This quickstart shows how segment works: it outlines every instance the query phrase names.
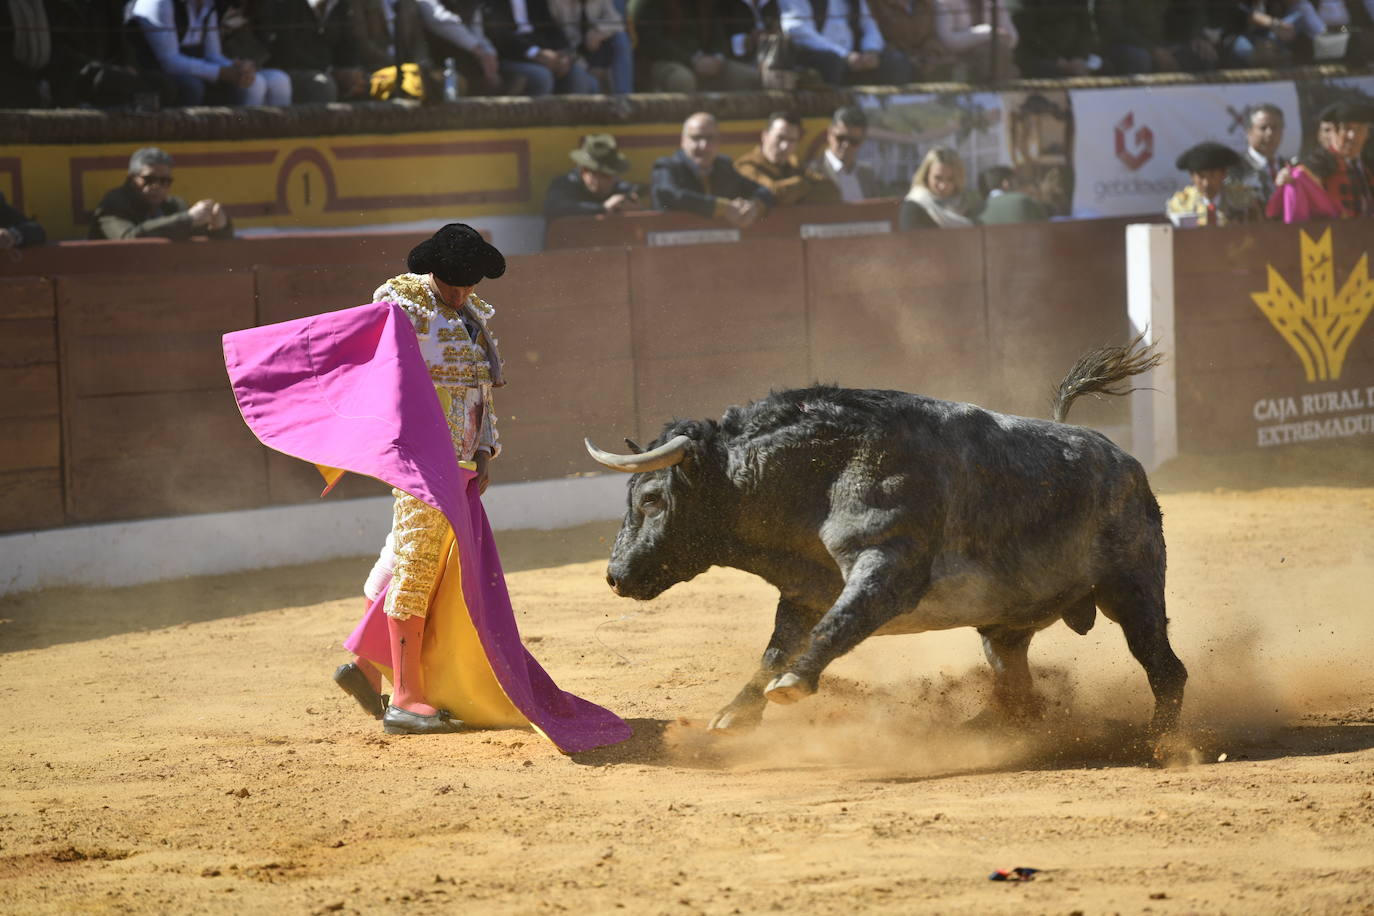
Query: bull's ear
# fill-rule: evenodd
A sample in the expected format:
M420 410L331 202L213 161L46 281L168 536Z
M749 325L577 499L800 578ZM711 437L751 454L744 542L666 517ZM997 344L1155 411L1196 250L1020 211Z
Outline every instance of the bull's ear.
M682 461L670 468L670 473L675 480L688 487L694 486L698 475L700 460L698 452L699 444L695 443L685 451Z
M640 445L630 438L626 437L624 441L633 454L641 454L645 450Z

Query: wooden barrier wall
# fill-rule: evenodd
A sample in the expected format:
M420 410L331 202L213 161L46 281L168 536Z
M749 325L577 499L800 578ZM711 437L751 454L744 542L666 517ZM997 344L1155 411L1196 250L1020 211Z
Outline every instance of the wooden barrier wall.
M494 325L512 383L495 397L505 452L494 470L499 482L551 478L594 471L580 444L585 434L613 448L625 435L647 442L673 417L717 417L726 406L817 380L861 387L895 387L1044 417L1051 387L1083 349L1126 339L1122 224L1104 221L1091 224L1042 224L804 241L795 237L682 247L569 249L511 257L506 276L481 288L498 309ZM254 507L315 499L321 486L313 468L260 447L241 421L227 387L218 340L222 332L366 302L379 282L398 272L418 236L405 233L375 237L270 238L221 243L97 243L32 250L21 264L0 267L0 421L12 446L0 461L0 530ZM1079 422L1124 423L1124 405L1087 403L1074 408ZM332 498L384 492L375 482L347 478Z
M1374 322L1367 321L1374 304L1374 283L1369 282L1368 261L1374 246L1374 224L1367 220L1287 226L1270 224L1237 227L1221 232L1175 232L1174 248L1179 449L1191 452L1224 452L1341 437L1317 428L1314 439L1292 439L1303 430L1260 432L1278 426L1364 416L1367 428L1374 418ZM1342 352L1344 359L1308 377L1301 355L1253 299L1271 288L1271 268L1293 293L1293 311L1278 320L1304 329L1302 348ZM1368 430L1352 441L1371 442ZM1303 260L1304 236L1310 248L1306 264ZM1312 356L1319 365L1329 353ZM1329 333L1326 346L1318 341Z

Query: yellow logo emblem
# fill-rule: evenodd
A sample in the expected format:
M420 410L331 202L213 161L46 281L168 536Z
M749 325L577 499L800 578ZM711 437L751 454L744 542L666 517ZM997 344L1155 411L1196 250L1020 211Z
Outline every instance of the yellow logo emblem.
M1301 259L1302 297L1298 296L1284 278L1272 265L1268 266L1268 291L1251 294L1253 301L1297 353L1303 364L1308 382L1339 379L1349 347L1374 305L1374 287L1368 275L1368 254L1362 256L1340 289L1336 292L1330 228L1315 242L1305 231L1301 231Z

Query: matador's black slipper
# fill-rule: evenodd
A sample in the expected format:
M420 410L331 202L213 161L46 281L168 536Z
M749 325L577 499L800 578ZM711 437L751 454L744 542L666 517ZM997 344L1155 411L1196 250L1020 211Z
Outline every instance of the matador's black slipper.
M375 719L382 718L388 706L388 700L373 688L359 667L354 663L345 663L337 668L333 676L336 683L347 693L355 699L364 710Z

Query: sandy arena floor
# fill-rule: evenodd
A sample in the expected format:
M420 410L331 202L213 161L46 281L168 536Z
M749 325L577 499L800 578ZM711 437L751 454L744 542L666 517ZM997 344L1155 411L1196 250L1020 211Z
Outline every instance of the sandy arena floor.
M52 590L0 600L0 911L19 913L627 912L632 913L1374 913L1374 486L1347 479L1322 487L1226 488L1178 481L1163 473L1173 643L1191 670L1188 712L1197 763L1159 770L1125 748L1149 712L1148 689L1117 628L1102 618L1086 638L1058 625L1036 639L1031 658L1055 708L1042 733L994 735L959 726L979 706L986 674L973 631L871 640L830 669L818 696L793 708L770 708L764 727L750 738L709 740L699 726L741 686L764 646L776 593L745 574L717 570L646 605L612 597L601 576L615 525L498 536L529 646L564 687L613 707L636 726L630 743L570 758L525 730L423 738L388 737L329 681L358 612L366 559L114 590ZM1019 865L1044 870L1029 884L990 883L989 872Z

